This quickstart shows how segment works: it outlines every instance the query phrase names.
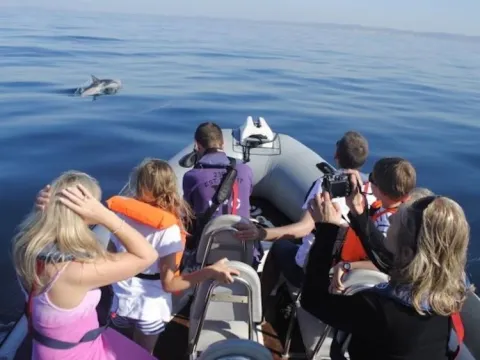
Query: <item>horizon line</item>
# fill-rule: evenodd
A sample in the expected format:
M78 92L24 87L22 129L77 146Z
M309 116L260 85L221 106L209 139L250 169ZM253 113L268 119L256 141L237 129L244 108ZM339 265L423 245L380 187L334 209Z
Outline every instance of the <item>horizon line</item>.
M354 23L339 23L316 21L287 20L283 19L278 20L274 19L256 19L241 17L230 16L224 17L204 15L187 15L156 13L151 13L142 11L138 12L132 12L113 10L93 10L85 9L53 8L28 5L6 4L6 8L16 9L25 8L35 10L62 12L78 12L91 14L102 13L120 15L136 15L152 17L170 17L177 18L200 19L229 20L255 22L302 25L310 25L354 28L364 30L373 30L378 31L380 30L393 32L428 36L433 37L460 37L472 39L480 39L480 34L468 34L457 32L438 31L428 30L416 30L370 25L365 25Z

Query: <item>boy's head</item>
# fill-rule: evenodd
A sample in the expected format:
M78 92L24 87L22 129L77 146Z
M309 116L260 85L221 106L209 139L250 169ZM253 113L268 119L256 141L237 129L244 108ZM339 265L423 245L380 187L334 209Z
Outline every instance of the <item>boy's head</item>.
M340 140L337 141L336 146L335 159L339 168L346 169L360 169L366 161L368 154L368 143L365 137L363 137L360 133L353 131L347 131Z
M203 152L208 149L215 149L222 150L224 144L222 131L220 127L216 124L212 122L206 122L199 125L196 130L194 136L195 141L198 151Z
M389 157L378 160L375 164L369 179L372 185L372 189L373 193L377 199L381 200L384 206L388 206L400 201L404 201L409 195L416 185L416 172L412 164L403 158L395 157Z

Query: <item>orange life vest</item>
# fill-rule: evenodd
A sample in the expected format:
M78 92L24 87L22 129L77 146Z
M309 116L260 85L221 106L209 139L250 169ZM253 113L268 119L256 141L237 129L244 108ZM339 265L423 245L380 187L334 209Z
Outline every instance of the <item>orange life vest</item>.
M170 212L132 198L118 196L114 196L106 201L108 208L113 211L124 215L134 220L159 230L162 230L174 225L178 225L181 230L181 238L184 248L187 234L180 219ZM183 251L177 253L175 261L177 269L179 268L183 255ZM179 275L179 270L177 270L176 275Z
M345 235L340 257L341 260L347 262L353 262L360 261L368 259L367 254L359 238L353 229L349 227ZM398 210L398 207L388 208L380 211L381 205L382 207L381 201L377 200L371 205L372 209L376 209L375 213L370 217L373 221L377 220L381 216L388 213L393 214Z

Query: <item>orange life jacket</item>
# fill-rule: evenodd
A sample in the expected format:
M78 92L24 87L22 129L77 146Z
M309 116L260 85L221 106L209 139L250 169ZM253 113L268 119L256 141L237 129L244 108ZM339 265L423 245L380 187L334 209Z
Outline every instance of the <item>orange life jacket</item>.
M341 261L349 262L353 262L360 261L368 259L367 254L359 238L353 229L349 227L345 235L340 257ZM376 209L375 213L370 217L374 221L383 215L388 213L393 214L398 210L398 207L390 208L385 209L380 211L381 205L382 207L381 201L377 200L372 204L371 208Z
M181 238L184 248L187 234L180 219L170 212L132 198L118 196L114 196L106 201L108 208L113 211L124 215L134 220L159 230L165 229L174 225L178 225L180 227L182 236ZM179 268L183 255L183 251L177 253L175 261L177 269ZM179 270L177 270L176 275L179 275Z

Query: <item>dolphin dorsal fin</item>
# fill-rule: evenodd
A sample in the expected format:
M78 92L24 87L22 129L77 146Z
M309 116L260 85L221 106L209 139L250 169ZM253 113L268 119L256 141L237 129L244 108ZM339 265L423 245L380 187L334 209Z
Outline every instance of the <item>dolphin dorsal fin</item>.
M93 83L97 83L101 81L96 77L93 75L91 75L92 81Z

